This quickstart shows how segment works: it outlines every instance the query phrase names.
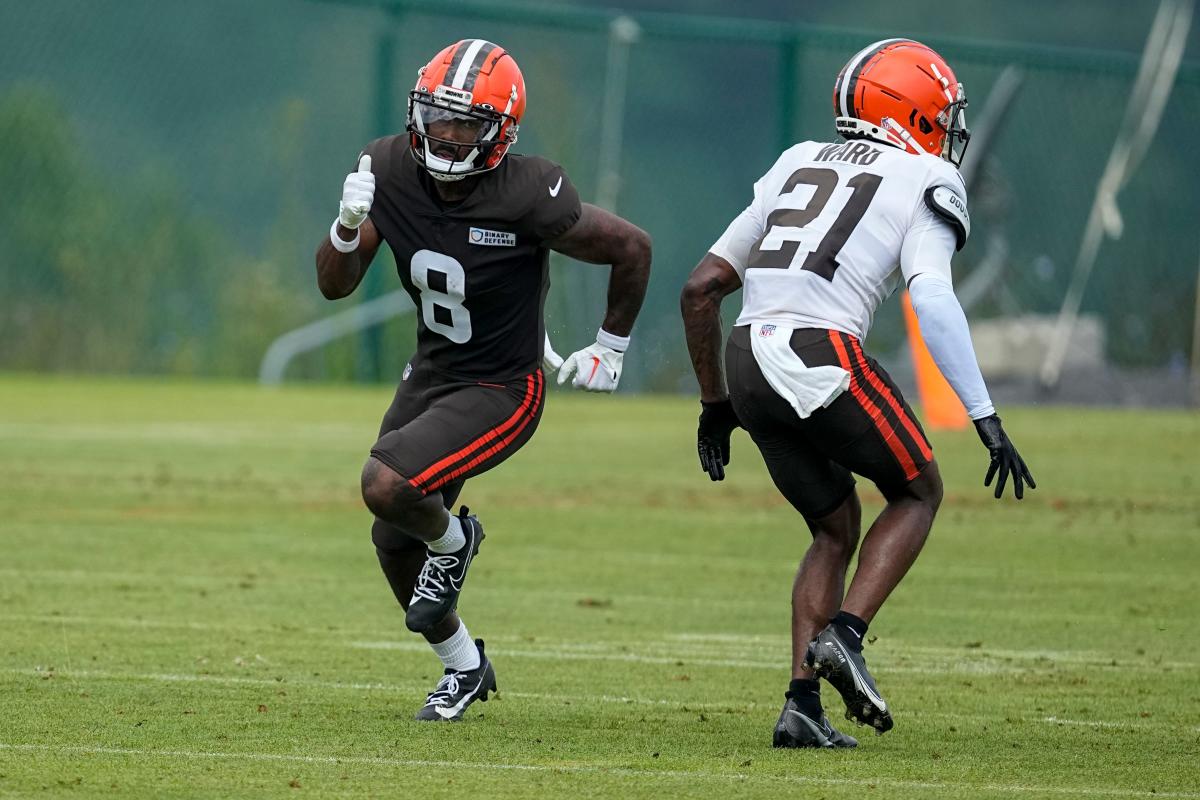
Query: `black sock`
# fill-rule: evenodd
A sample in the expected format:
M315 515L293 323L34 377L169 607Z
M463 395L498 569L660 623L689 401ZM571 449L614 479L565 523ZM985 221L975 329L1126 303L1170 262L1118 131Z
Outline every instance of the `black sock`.
M868 623L857 616L844 611L839 611L832 621L833 625L838 626L840 635L850 647L857 651L861 651L868 628Z
M820 685L817 679L792 679L789 685L789 689L785 695L789 699L794 700L802 713L814 719L819 719L823 713L820 698Z

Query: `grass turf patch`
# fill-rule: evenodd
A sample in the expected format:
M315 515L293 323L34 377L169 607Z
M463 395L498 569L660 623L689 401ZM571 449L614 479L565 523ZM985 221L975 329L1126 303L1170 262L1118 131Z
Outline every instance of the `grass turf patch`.
M426 796L769 797L798 792L817 797L1200 797L1200 652L1195 567L1200 561L1200 417L1180 412L1011 409L1005 422L1042 487L1021 502L993 500L980 484L987 459L973 432L932 435L946 485L946 500L924 554L875 622L867 656L898 721L895 731L843 753L776 752L768 744L787 681L789 581L809 539L803 523L775 492L750 441L737 432L728 481L712 486L694 462L695 403L682 398L599 398L554 392L534 441L503 467L470 483L462 498L483 518L489 534L460 607L473 634L487 638L502 693L457 725L419 725L409 720L441 672L429 649L408 633L374 559L357 476L390 393L374 390L11 377L0 382L0 794L378 796L418 790ZM882 501L869 485L860 484L868 520ZM836 695L825 691L832 721L841 723Z

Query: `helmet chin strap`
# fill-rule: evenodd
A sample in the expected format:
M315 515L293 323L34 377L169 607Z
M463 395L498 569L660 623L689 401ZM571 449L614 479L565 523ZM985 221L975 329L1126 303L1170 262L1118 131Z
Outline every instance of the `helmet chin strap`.
M906 149L911 149L914 153L919 154L928 152L922 148L905 128L897 123L891 117L886 117L881 120L884 127L901 141Z
M428 143L425 144L424 164L431 177L442 182L454 182L459 181L471 174L475 174L479 171L468 166L479 156L479 147L472 149L467 158L454 161L434 155L430 150ZM460 172L451 172L458 163L468 168ZM442 164L446 165L446 169L433 169L428 166L432 163L438 166Z
M927 153L906 129L890 117L882 118L880 126L852 117L835 117L836 131L845 138L866 138L917 154Z
M835 126L838 133L846 139L861 138L869 139L905 150L905 142L890 131L874 124L852 117L835 117Z
M434 180L447 183L460 181L468 176L462 174L454 174L444 173L430 170L426 170Z

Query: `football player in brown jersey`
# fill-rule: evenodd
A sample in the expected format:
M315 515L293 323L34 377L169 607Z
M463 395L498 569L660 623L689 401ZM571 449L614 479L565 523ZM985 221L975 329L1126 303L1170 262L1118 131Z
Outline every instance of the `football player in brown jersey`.
M496 690L495 674L479 639L473 641L455 609L466 575L485 532L465 507L450 515L465 481L500 464L533 436L544 406L546 374L541 365L558 366L551 350L544 350L543 302L548 288L548 256L550 249L581 261L611 265L606 314L594 343L566 358L557 380L588 391L612 392L618 386L624 353L649 280L651 238L633 223L583 202L560 166L546 159L510 153L526 103L524 80L514 59L503 47L477 38L448 45L423 68L409 97L406 132L369 142L344 185L339 214L316 254L318 287L329 300L348 296L358 286L382 242L392 249L402 284L418 307L417 345L362 473L362 498L375 517L371 535L384 573L406 614L406 626L425 637L445 666L445 674L416 717L420 720L458 720L470 704Z

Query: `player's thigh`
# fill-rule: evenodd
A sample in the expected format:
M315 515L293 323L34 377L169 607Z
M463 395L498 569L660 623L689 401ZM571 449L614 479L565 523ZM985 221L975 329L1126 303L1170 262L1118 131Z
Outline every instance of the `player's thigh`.
M853 490L855 483L849 471L833 461L811 441L792 407L769 386L750 350L748 337L735 329L726 350L726 363L730 396L739 420L759 449L774 483L784 497L807 519L817 519L827 515L839 507Z
M468 383L448 384L431 392L427 403L419 415L399 428L383 432L370 454L402 476L423 495L454 486L500 464L523 446L532 436L540 420L544 397L544 374L539 370L525 378L504 384Z
M392 400L381 421L378 438L390 431L399 429L416 418L425 410L429 400L428 394L433 386L433 377L428 368L420 365L414 366L411 362L405 368L403 375Z
M932 449L920 425L900 390L884 369L862 351L860 344L850 336L833 332L838 342L842 364L851 374L849 389L838 397L830 406L814 413L804 427L814 442L836 462L875 483L886 496L893 496L921 474L933 460Z

